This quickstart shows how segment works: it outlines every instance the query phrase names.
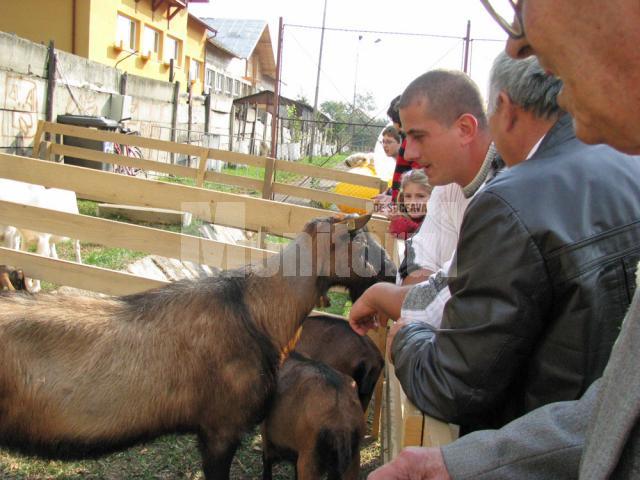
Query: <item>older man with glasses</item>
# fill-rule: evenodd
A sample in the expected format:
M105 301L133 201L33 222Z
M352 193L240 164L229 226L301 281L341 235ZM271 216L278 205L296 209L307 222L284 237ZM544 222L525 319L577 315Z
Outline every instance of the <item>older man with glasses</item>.
M440 449L413 448L404 450L395 460L372 474L370 479L577 479L639 479L640 472L640 293L636 292L603 376L590 387L580 400L551 404L534 411L499 430L476 432ZM516 59L535 54L546 71L563 79L564 89L558 101L572 114L578 138L588 143L606 143L625 153L640 153L640 60L636 52L640 41L640 8L637 0L526 0L501 2L480 0L509 35L506 51Z

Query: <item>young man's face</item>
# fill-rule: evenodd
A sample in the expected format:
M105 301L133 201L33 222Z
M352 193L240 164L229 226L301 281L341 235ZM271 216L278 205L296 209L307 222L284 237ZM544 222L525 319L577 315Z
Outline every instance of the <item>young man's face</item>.
M637 0L620 0L604 2L597 0L519 0L526 37L518 40L509 39L506 50L513 58L521 58L535 53L544 69L563 79L564 87L559 97L559 104L573 115L578 137L589 144L605 142L625 152L640 153L640 59L636 51L640 38L638 26L640 22L640 10L637 6Z
M393 157L397 156L400 147L400 143L391 135L383 135L382 142L383 149L386 155Z
M462 178L467 177L463 171L463 166L459 160L458 154L460 150L460 141L456 125L449 127L443 125L429 115L428 100L423 98L415 101L400 111L403 128L407 136L404 158L409 161L414 161L423 166L429 179L429 183L434 186L454 183L463 184Z

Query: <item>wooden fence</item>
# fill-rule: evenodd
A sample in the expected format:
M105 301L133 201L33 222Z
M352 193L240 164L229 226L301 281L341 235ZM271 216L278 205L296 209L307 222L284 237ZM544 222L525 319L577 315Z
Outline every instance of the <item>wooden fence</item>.
M0 154L0 178L4 178L75 191L79 197L102 202L168 209L191 212L195 218L221 225L255 231L262 229L274 234L292 238L298 234L309 220L328 215L326 210L288 204L246 196L132 177L13 155ZM121 247L226 268L231 268L258 260L272 253L265 250L228 244L146 227L125 224L108 220L0 202L0 217L5 224L54 233L104 245ZM388 222L373 218L369 223L370 230L384 242ZM55 282L75 286L82 286L87 289L113 293L111 287L105 291L108 281L96 283L95 288L75 283L66 283L58 278ZM148 289L148 282L130 281L126 288L127 292ZM18 252L14 255L24 255L25 263L13 261L14 264L36 266L34 258ZM36 268L45 268L39 262Z
M194 179L196 186L202 187L205 181L251 189L261 193L262 198L269 199L276 193L326 203L333 203L370 211L373 203L369 200L275 181L276 172L286 172L303 176L340 182L376 189L381 192L387 189L387 183L379 178L332 169L278 160L268 157L263 157L143 137L49 122L40 121L34 139L33 157L38 158L42 149L46 158L52 160L58 156L65 155L86 160L111 164L115 164ZM178 154L187 155L198 159L198 167L196 168L102 152L86 148L66 145L57 142L61 135L89 140L109 142ZM263 179L250 178L205 170L208 158L235 164L245 164L264 169ZM50 133L54 142L43 142L44 133Z

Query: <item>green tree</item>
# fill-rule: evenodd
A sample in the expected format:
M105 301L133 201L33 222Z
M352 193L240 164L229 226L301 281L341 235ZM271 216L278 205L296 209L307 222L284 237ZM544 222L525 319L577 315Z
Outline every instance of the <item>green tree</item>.
M375 142L382 127L386 124L386 120L371 118L377 108L372 94L368 92L356 95L356 104L339 101L326 101L321 104L321 111L331 117L334 122L330 128L332 139L340 148L347 146L353 151L372 151L375 147Z

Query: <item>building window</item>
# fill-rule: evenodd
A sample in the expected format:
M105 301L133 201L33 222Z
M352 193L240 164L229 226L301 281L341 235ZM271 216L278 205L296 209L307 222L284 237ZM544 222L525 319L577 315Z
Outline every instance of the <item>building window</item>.
M117 23L117 42L122 44L123 48L134 51L136 48L137 22L130 18L121 14L118 14Z
M233 80L231 77L226 77L225 93L230 95L232 94L233 86Z
M167 34L165 42L165 46L164 61L169 62L172 58L177 66L181 65L181 61L180 50L181 44L180 40L174 38L168 35Z
M192 59L190 60L189 69L189 80L192 81L199 81L200 79L200 75L201 63L196 60Z
M233 95L235 96L239 96L240 94L240 87L241 85L239 80L234 80L233 91Z
M215 87L215 91L218 92L222 92L223 89L224 77L225 76L220 73L216 73Z
M149 27L145 25L144 29L143 46L143 54L146 54L155 58L159 58L161 41L161 34L159 31Z
M208 92L215 90L215 77L216 73L215 71L210 69L206 69L205 90Z

